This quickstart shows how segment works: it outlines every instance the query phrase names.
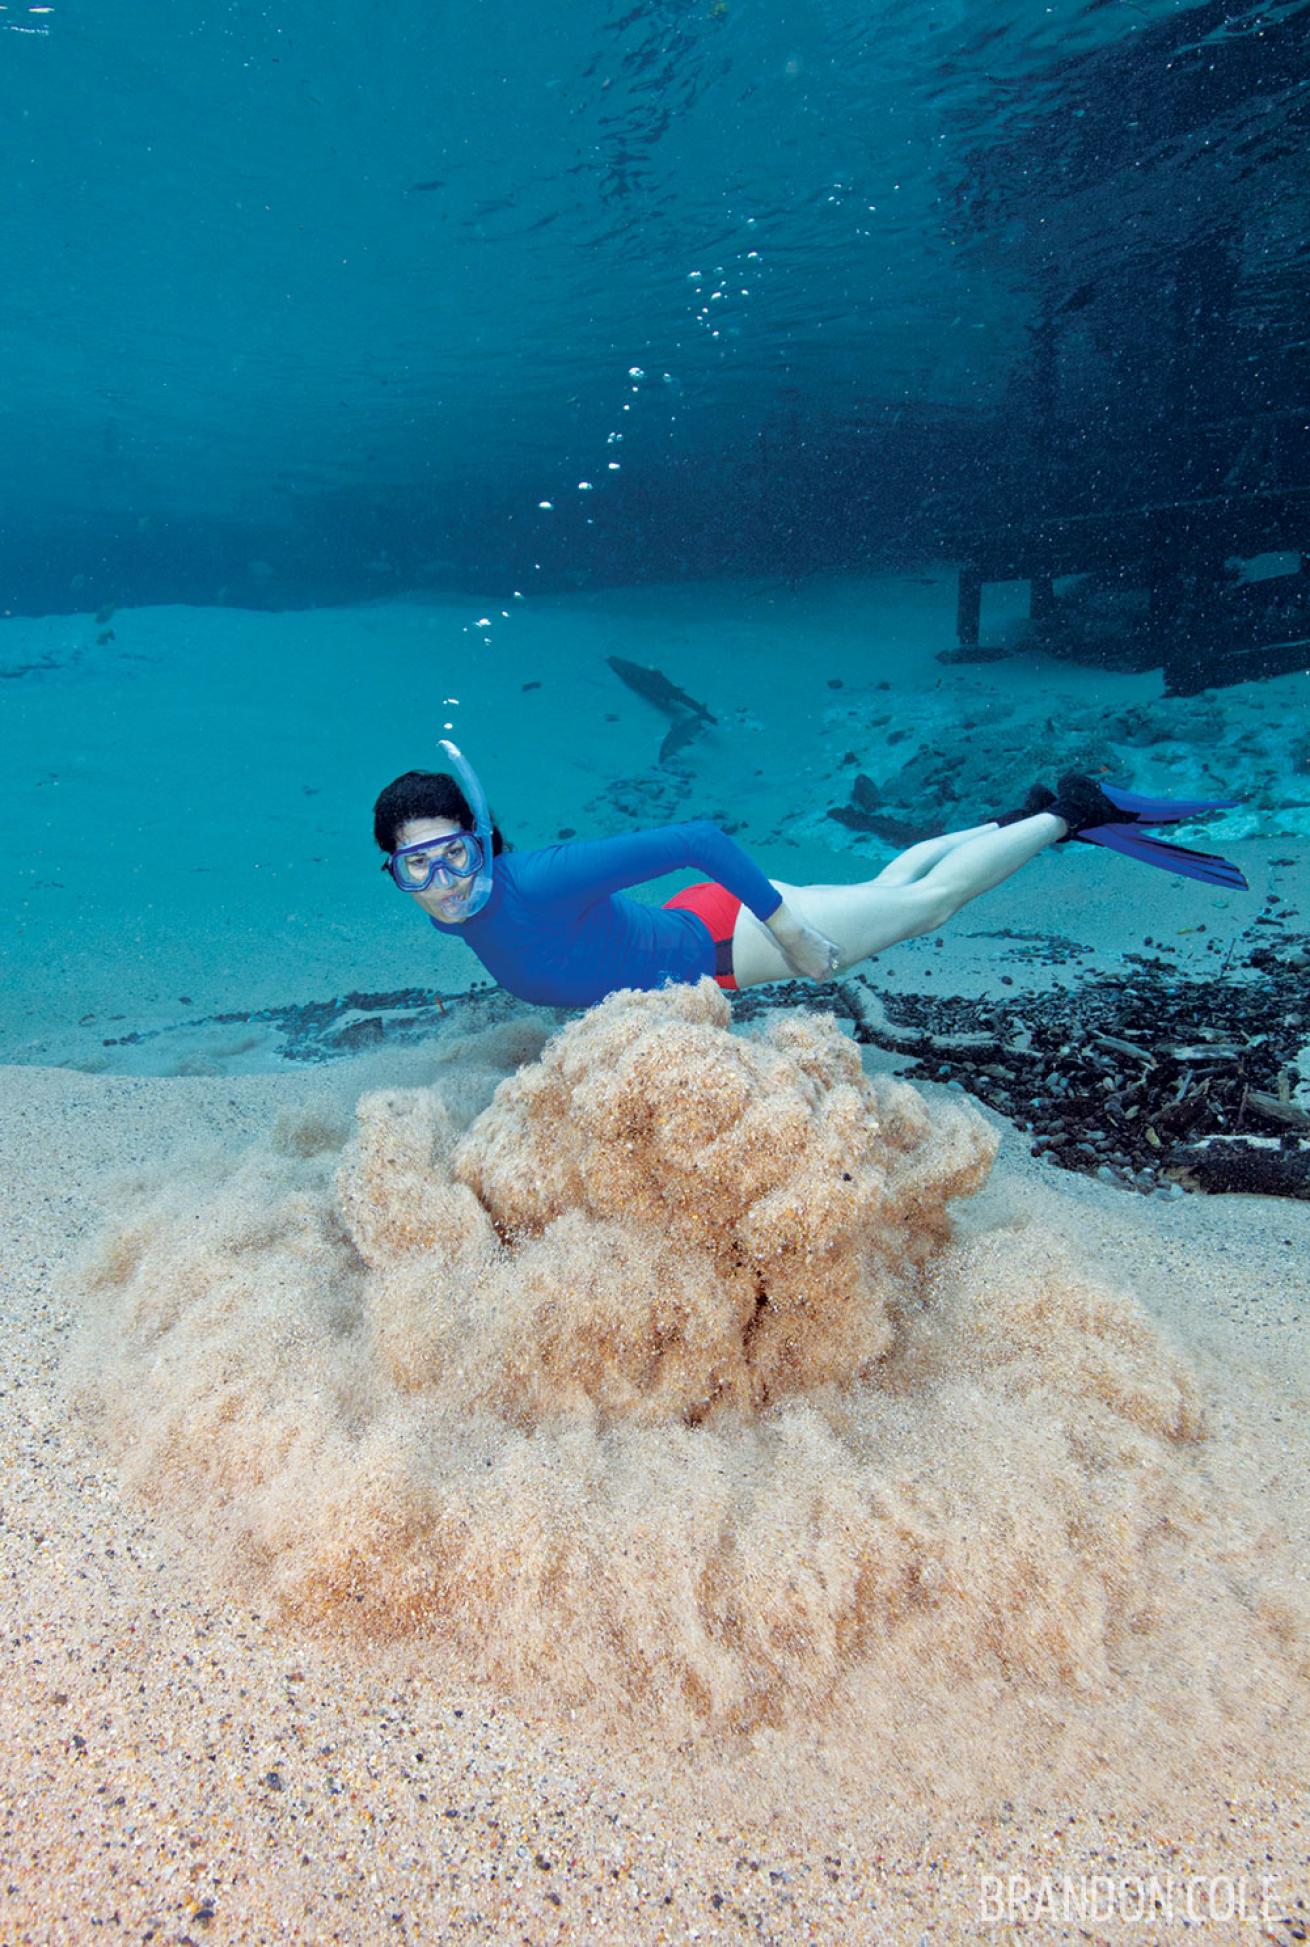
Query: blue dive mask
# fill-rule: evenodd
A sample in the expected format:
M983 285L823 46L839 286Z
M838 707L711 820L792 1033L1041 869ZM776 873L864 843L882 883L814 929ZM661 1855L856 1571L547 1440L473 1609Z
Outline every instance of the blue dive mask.
M433 885L457 888L457 907L450 916L462 920L480 911L490 897L493 884L492 826L487 802L476 774L455 744L443 738L439 746L450 762L473 813L474 832L463 831L397 848L383 865L399 889L410 894L426 891Z

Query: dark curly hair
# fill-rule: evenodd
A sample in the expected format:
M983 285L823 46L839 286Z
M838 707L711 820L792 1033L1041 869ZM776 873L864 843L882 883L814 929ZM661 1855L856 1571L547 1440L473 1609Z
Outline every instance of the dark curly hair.
M472 831L475 816L457 781L449 774L411 770L389 783L377 797L373 814L374 837L379 848L388 855L395 850L399 832L405 824L421 819L438 818L455 821L462 829ZM507 848L502 833L493 821L492 850L494 857Z

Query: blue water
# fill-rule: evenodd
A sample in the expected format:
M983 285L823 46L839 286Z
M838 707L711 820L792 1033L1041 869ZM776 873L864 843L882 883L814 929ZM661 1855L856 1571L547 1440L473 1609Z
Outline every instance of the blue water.
M1095 755L1164 784L1193 776L1219 736L1221 783L1258 801L1237 837L1301 833L1310 793L1296 726L1304 663L1248 664L1219 713L1123 739L1115 712L1159 699L1161 653L1115 647L1142 605L1142 574L1108 561L1094 601L1033 661L943 669L955 636L955 569L977 540L1145 504L1282 508L1239 552L1310 548L1305 154L1310 6L1103 4L1000 9L811 3L776 17L731 0L609 7L558 10L174 6L130 19L57 3L3 12L6 307L0 325L8 464L0 483L0 826L7 856L0 1048L17 1059L78 1059L162 1020L468 976L387 908L366 836L372 794L453 722L523 844L696 814L731 824L778 877L847 878L890 852L832 822L857 770L873 777L895 816L968 822L997 808L1028 765ZM719 728L672 768L655 759L665 725L608 672L613 653L657 666L712 707ZM982 751L968 790L935 795L908 761L960 739ZM1246 645L1304 631L1304 578L1288 574L1279 610L1232 623ZM1023 589L987 589L983 641L1023 646ZM1215 676L1213 628L1193 687Z
M1302 5L1059 4L1035 7L804 4L779 16L729 0L552 9L183 4L132 16L62 4L4 14L5 321L1 324L9 465L1 492L0 606L22 612L163 601L283 606L537 572L558 584L862 563L959 528L1004 478L1023 487L1057 463L1064 503L1113 494L1125 449L1175 475L1214 419L1305 407L1306 90L1310 12ZM1056 319L1059 437L1033 454L1041 329Z

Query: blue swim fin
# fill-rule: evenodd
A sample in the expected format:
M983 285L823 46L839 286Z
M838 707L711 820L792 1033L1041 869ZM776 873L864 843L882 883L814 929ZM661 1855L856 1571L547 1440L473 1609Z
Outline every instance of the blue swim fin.
M1232 890L1250 890L1239 867L1216 855L1173 844L1153 836L1145 826L1186 822L1235 807L1236 800L1156 798L1119 788L1081 774L1070 773L1059 780L1058 794L1047 807L1068 824L1067 839L1100 845L1164 870Z
M1116 808L1128 814L1132 823L1149 825L1186 822L1201 818L1211 813L1239 807L1240 800L1173 799L1155 798L1101 783L1100 789Z
M1248 881L1236 865L1219 856L1176 845L1154 837L1137 824L1104 824L1072 835L1077 841L1100 845L1164 870L1231 890L1249 890ZM1175 813L1173 820L1167 820L1156 813L1158 822L1175 821L1197 813ZM1118 800L1120 794L1107 792ZM1211 805L1211 809L1228 808ZM1145 801L1158 804L1165 801Z

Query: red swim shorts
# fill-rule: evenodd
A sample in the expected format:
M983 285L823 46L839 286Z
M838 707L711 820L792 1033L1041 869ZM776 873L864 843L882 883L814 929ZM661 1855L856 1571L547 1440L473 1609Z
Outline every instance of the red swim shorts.
M743 902L716 882L703 882L684 889L665 902L665 908L691 911L708 929L715 948L715 979L722 989L735 991L738 985L733 972L732 941L737 917Z

